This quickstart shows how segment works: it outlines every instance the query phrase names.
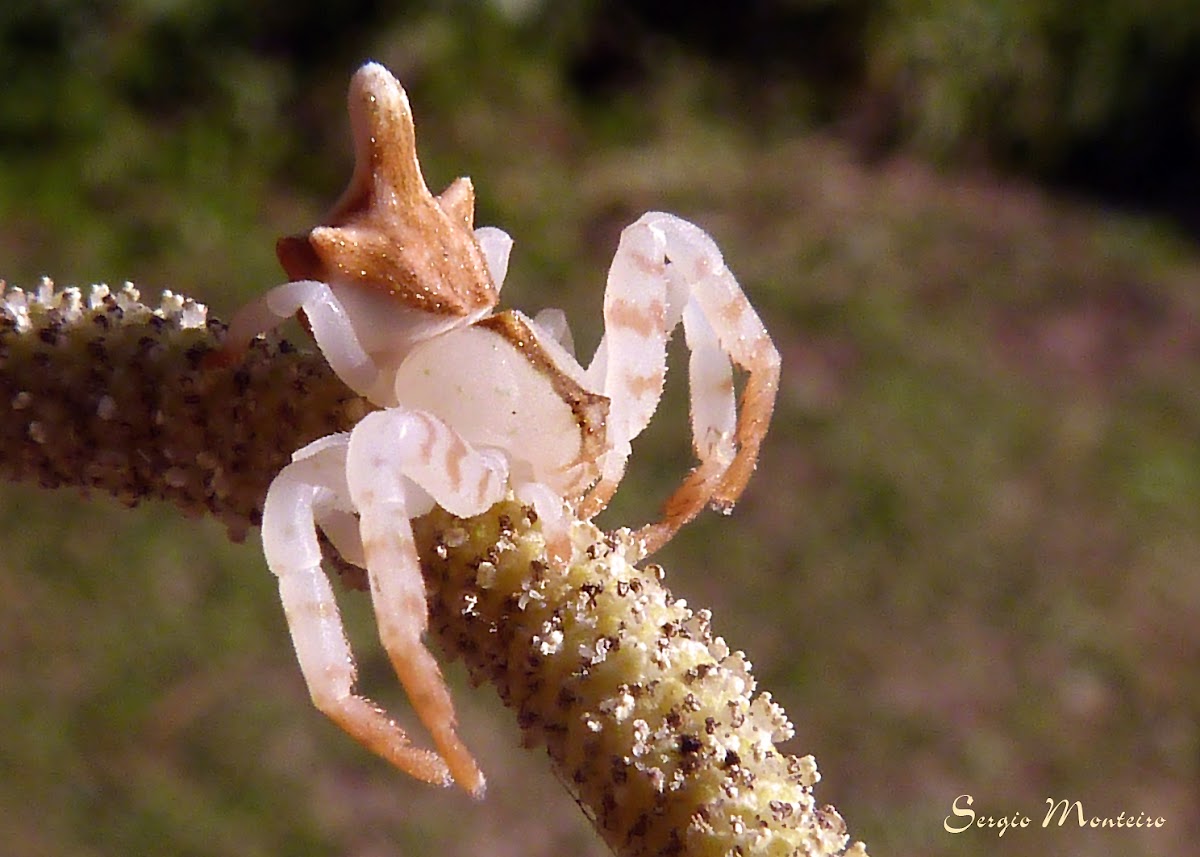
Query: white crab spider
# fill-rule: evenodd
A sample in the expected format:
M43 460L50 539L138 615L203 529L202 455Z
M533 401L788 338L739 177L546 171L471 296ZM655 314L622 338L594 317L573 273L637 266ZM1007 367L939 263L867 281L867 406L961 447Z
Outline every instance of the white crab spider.
M740 495L754 467L778 387L779 355L712 240L699 228L669 214L649 213L624 230L609 272L604 302L605 337L586 369L574 359L564 317L551 309L532 319L512 310L494 313L512 241L497 228L473 229L474 191L468 179L459 179L437 198L427 190L417 160L411 110L401 85L379 64L367 64L354 76L348 100L357 153L354 178L321 227L280 241L277 253L290 280L239 311L228 331L231 352L300 311L331 367L349 386L379 406L348 433L326 437L298 451L270 486L263 514L263 542L268 563L276 575L298 659L315 704L361 743L420 779L481 793L485 779L456 734L453 708L437 664L421 642L428 621L424 587L409 521L438 504L456 516L478 515L511 492L535 508L549 533L562 533L573 515L588 520L604 508L623 476L632 441L652 418L663 388L666 340L681 321L688 346L693 446L700 463L667 502L662 520L638 531L646 553L658 548L708 503L726 512ZM383 710L354 691L354 663L329 582L321 569L318 526L347 560L366 568L381 640L420 718L431 733L438 753L417 749ZM748 371L738 415L731 364Z

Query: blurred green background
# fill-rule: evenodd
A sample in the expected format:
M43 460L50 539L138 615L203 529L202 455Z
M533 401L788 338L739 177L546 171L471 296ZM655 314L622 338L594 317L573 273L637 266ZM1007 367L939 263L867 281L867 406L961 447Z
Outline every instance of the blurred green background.
M386 63L409 88L431 186L470 173L479 193L479 222L504 226L517 240L504 300L527 310L563 305L585 354L596 343L604 272L621 228L646 209L672 210L710 230L771 330L785 360L780 404L759 472L732 519L706 515L660 555L676 594L714 609L716 629L743 650L798 726L792 752L815 754L826 777L818 789L877 855L1184 854L1200 837L1200 189L1200 18L1194 0L1067 2L1063 0L656 2L333 3L135 0L108 3L8 1L0 11L0 275L15 285L135 280L148 294L167 287L206 301L220 317L281 278L271 253L275 236L309 227L350 175L344 91L353 68L369 57ZM110 500L3 485L0 499L0 853L18 855L603 854L602 847L537 752L519 751L513 717L452 667L463 730L492 781L486 803L415 784L366 754L310 708L261 551L167 508L120 509ZM644 521L688 464L684 390L677 380L606 524ZM1043 816L1046 797L1080 799L1090 815L1144 812L1166 818L1164 830L944 831L943 820L965 792L982 814ZM343 598L370 693L403 711L362 597Z

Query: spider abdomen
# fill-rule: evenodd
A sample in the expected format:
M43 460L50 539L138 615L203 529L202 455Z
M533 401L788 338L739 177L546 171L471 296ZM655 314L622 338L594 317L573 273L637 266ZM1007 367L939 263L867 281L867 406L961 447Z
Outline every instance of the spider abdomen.
M584 387L582 371L568 353L530 319L517 311L506 311L417 344L398 368L395 377L395 397L407 407L434 413L474 445L499 448L528 464L532 472L524 475L567 496L578 495L595 480L597 459L604 448L604 428L609 399Z

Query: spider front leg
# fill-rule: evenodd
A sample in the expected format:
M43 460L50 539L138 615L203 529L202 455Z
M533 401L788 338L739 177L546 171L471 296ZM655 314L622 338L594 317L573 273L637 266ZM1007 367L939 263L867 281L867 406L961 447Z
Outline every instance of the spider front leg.
M321 569L321 552L315 526L325 515L343 513L348 494L345 484L345 458L349 435L343 434L321 439L296 453L295 460L281 471L269 488L263 513L262 534L267 564L278 577L281 599L300 667L315 706L359 742L408 774L433 784L449 785L450 771L439 755L413 746L404 731L375 703L354 692L355 663L329 581Z
M689 379L693 449L700 463L666 501L662 520L642 528L638 533L648 554L658 549L708 504L728 513L752 474L773 408L779 380L779 355L760 320L728 268L714 242L703 230L673 215L652 211L624 230L609 273L604 306L605 334L588 373L612 401L608 426L611 450L601 463L601 477L580 508L588 518L604 507L623 475L632 440L645 428L658 405L665 375L666 342L681 320L690 352ZM735 402L733 363L748 372L739 411Z
M505 455L495 450L475 450L455 431L430 413L397 407L369 414L352 430L346 461L346 476L351 499L360 516L359 528L380 639L414 707L460 786L474 794L482 794L484 779L469 751L456 735L454 707L437 663L421 641L428 622L425 588L410 523L412 517L428 511L434 501L455 516L468 517L482 512L504 497L509 476Z
M331 368L345 383L357 392L369 396L379 381L380 368L364 347L344 306L329 284L314 280L298 280L277 286L244 306L232 317L226 336L226 352L236 358L258 334L272 330L302 310L313 336Z

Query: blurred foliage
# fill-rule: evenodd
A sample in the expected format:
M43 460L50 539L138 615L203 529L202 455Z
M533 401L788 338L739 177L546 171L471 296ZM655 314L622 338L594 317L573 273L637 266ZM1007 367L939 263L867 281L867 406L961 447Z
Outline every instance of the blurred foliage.
M711 65L696 91L703 104L762 131L785 133L832 122L859 146L878 153L902 144L949 162L989 163L1144 203L1173 205L1196 224L1198 216L1183 194L1200 194L1200 22L1194 0L1106 0L1083 7L1065 0L974 2L915 0L753 0L733 6L669 0L506 0L459 2L245 4L226 0L121 0L100 6L80 0L11 0L0 12L0 114L6 123L0 151L7 160L33 156L49 147L60 155L60 176L39 180L41 196L71 188L93 194L100 205L126 203L113 197L123 170L188 172L197 183L218 185L239 200L254 198L232 190L277 171L310 175L272 132L280 115L302 107L308 87L328 87L332 71L356 66L365 46L391 43L404 72L418 72L433 96L462 91L468 81L483 97L513 97L510 88L555 86L560 96L604 106L590 115L612 128L646 120L636 105L672 73L682 55ZM161 122L186 127L176 150L127 162L128 144ZM324 115L300 115L299 129L320 140ZM148 242L163 225L150 222L131 228L129 242ZM246 150L255 152L258 169L217 182L244 163ZM89 154L87 170L72 169L83 151ZM205 151L204 164L187 155L192 148Z
M900 131L926 151L949 157L971 154L1097 190L1121 193L1144 201L1147 183L1160 195L1185 172L1193 190L1200 190L1200 15L1194 0L1141 3L1112 0L1086 4L1016 0L965 3L892 0L871 27L867 44L869 86L892 96Z
M677 593L714 608L716 629L744 650L800 728L793 750L815 752L826 778L819 788L879 854L1002 854L1024 846L1070 855L1152 855L1200 837L1200 578L1200 256L1168 221L1081 206L1028 184L949 167L999 165L1092 188L1120 190L1120 176L1146 177L1142 191L1187 191L1196 172L1197 27L1192 3L870 2L751 0L738 6L633 0L262 4L191 0L12 0L0 6L0 276L22 285L47 272L64 282L133 278L147 290L169 286L210 302L219 316L280 278L271 250L276 236L310 226L350 174L344 86L362 59L386 62L409 87L430 184L473 175L483 222L500 224L517 238L504 302L528 309L564 305L585 354L597 341L601 283L620 228L650 207L675 211L711 230L784 353L784 390L760 471L732 520L706 515L662 556ZM494 786L483 806L408 782L352 745L309 706L261 553L164 509L120 510L107 503L5 486L0 506L0 850L15 854L600 853L595 838L536 756L516 750L516 728L487 691L457 693L466 740L478 751ZM952 799L969 791L992 813L1039 812L1048 793L1080 799L1097 812L1156 811L1169 819L1166 834L1057 831L949 836L941 826ZM637 452L609 524L643 521L686 465L684 398L677 383ZM403 711L362 599L344 598L368 689ZM914 159L913 151L940 157L941 173Z
M720 70L723 107L784 131L832 122L864 151L882 154L904 146L947 163L991 164L1141 205L1167 208L1200 229L1200 214L1194 201L1200 194L1200 15L1194 0L1167 0L1151 3L1111 0L1083 5L1063 0L888 0L754 0L736 5L632 0L593 0L591 19L571 51L570 80L584 93L636 89L662 73L660 58L676 48L704 58Z

